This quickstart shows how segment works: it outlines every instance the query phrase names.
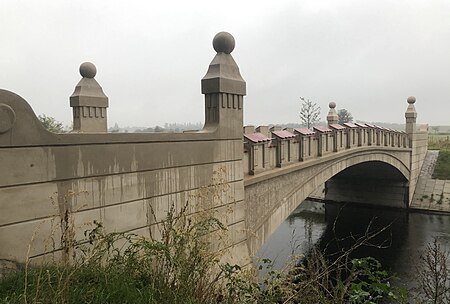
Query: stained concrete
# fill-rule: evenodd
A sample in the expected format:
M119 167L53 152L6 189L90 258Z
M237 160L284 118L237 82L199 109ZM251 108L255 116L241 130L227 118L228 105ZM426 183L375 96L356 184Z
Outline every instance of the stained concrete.
M243 157L242 135L243 117L243 99L246 89L246 84L231 53L234 47L234 39L229 33L220 33L212 40L217 53L212 61L202 82L202 91L205 95L205 126L201 131L187 133L131 134L108 134L106 109L110 104L100 85L94 78L97 72L93 63L83 63L80 67L81 79L70 99L74 117L74 131L67 134L55 134L44 129L27 101L16 94L5 90L0 90L0 208L0 260L37 263L71 258L63 247L68 238L80 241L85 240L84 231L92 229L94 220L102 222L105 232L131 232L148 237L157 233L158 223L164 219L172 205L179 211L188 201L188 212L194 213L205 209L217 215L228 227L229 240L225 246L230 254L231 262L249 263L248 250L241 250L246 246L244 194L242 161Z

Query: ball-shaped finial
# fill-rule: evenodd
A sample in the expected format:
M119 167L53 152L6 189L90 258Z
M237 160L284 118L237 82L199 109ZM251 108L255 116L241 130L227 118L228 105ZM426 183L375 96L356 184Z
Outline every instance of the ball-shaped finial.
M410 104L414 104L416 102L416 98L413 96L411 96L407 98L407 102Z
M93 63L89 62L85 62L81 64L79 70L82 77L89 78L94 78L96 74L97 71L95 66Z
M213 40L213 46L216 52L220 53L221 52L228 54L229 54L234 50L235 46L235 40L233 36L230 33L226 32L218 32L220 33L216 34Z
M329 108L332 109L334 109L336 107L336 103L333 101L332 100L329 104Z

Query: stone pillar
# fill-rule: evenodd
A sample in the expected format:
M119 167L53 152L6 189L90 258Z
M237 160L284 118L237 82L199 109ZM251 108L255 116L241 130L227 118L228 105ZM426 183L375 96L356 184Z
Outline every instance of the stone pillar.
M337 112L335 108L336 108L336 103L333 101L332 100L329 104L329 107L330 109L327 116L328 125L335 124L339 123L338 122L338 116Z
M255 127L253 126L244 126L243 130L244 134L250 134L255 133Z
M107 116L108 98L104 93L101 87L94 78L96 74L96 69L95 65L89 62L86 62L81 65L79 70L82 78L77 85L73 93L70 97L70 105L73 109L73 132L84 132L88 133L107 132Z
M418 134L416 131L416 125L417 113L414 104L416 102L416 98L413 95L407 98L408 107L405 113L406 123L405 131L407 135L408 139L408 146L412 149L411 156L410 168L409 189L408 198L407 203L410 204L412 200L423 161L423 157L425 156L426 152L426 142L424 151L420 152L420 140L418 140ZM425 141L427 142L427 133Z
M202 92L205 96L205 130L217 132L222 136L242 137L243 119L243 98L246 94L246 83L240 74L239 69L231 54L235 46L235 41L233 36L226 32L220 32L213 38L213 47L217 53L210 64L207 72L201 82Z
M329 103L329 107L330 109L328 113L327 118L328 126L329 126L333 124L337 124L338 122L338 117L336 109L336 104L333 100ZM337 145L338 137L338 131L333 128L332 127L333 133L332 132L333 140L333 151L337 151L338 143Z
M414 104L416 102L416 98L413 96L411 96L407 98L408 106L407 110L405 114L406 121L406 125L405 130L408 135L410 144L410 148L411 147L411 143L413 139L413 136L416 130L416 125L417 113Z

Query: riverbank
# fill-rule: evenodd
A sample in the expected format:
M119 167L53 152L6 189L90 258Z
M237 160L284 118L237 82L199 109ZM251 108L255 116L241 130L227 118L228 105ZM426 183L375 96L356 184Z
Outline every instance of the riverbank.
M450 180L441 180L432 178L433 173L439 153L439 151L428 151L424 161L413 198L410 207L412 209L445 212L450 212Z

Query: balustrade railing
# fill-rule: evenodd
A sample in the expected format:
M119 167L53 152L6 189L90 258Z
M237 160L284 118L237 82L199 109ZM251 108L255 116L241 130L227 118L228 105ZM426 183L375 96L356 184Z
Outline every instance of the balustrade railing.
M410 149L409 143L408 134L403 131L394 130L367 123L346 123L341 125L336 123L328 126L317 126L312 129L304 128L290 128L282 129L279 127L273 127L261 126L257 128L250 126L244 127L244 174L248 174L253 175L263 171L292 164L298 162L303 162L322 157L333 153L337 153L352 149L356 149L362 147L384 147L401 148Z

